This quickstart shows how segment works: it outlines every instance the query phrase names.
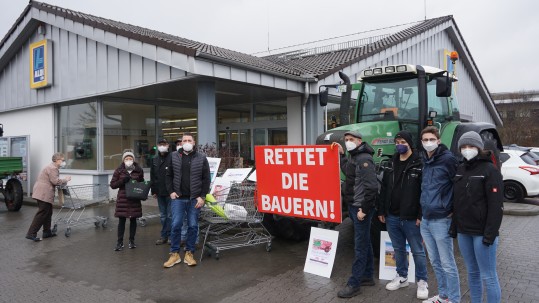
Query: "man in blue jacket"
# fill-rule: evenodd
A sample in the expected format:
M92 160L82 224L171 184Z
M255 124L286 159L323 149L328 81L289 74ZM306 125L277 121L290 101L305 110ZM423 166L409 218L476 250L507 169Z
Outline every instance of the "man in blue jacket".
M422 220L420 226L421 234L425 243L430 261L437 279L438 289L438 295L424 301L422 303L460 303L460 290L459 277L453 251L453 240L449 234L453 209L453 179L456 173L458 161L445 145L441 144L439 131L436 127L428 126L421 133L421 139L424 150L422 154L424 162L420 201L422 212Z

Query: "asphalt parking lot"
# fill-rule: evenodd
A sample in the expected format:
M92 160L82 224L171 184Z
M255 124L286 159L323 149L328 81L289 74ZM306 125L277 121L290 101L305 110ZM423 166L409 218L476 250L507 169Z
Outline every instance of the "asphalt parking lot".
M349 219L336 228L340 233L335 264L331 278L327 279L303 272L304 260L307 249L307 242L291 242L274 239L271 252L266 252L264 245L228 250L221 253L220 259L206 258L197 267L188 267L184 264L179 264L167 270L161 266L167 258L168 246L157 246L153 243L158 238L160 226L157 218L149 220L147 226L137 228L137 249L114 252L117 219L112 217L113 204L90 209L86 216L102 215L111 217L106 228L95 228L93 224L74 227L69 238L63 235L64 226L60 225L58 237L35 243L23 238L37 208L25 204L20 212L8 212L4 205L0 206L0 248L2 252L0 283L2 287L0 302L310 302L378 302L387 300L395 302L421 302L415 298L415 285L393 292L385 291L386 281L379 281L376 286L363 288L363 293L356 298L345 300L336 297L336 293L344 284L348 277L353 256L352 235L353 231ZM498 259L498 267L502 289L503 302L539 302L539 267L535 253L539 239L539 216L505 215L502 225ZM465 268L457 250L457 259L461 279L463 302L469 302ZM144 208L145 212L157 212L150 199ZM429 267L431 295L435 290L434 275ZM532 210L539 208L539 199L527 200ZM200 251L195 254L198 260Z

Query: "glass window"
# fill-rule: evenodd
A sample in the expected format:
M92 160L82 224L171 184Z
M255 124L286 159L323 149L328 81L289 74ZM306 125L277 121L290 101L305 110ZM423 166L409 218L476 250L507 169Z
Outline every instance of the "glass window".
M130 149L134 150L136 162L143 167L149 167L151 159L153 155L152 148L156 141L155 134L155 106L142 104L113 102L103 102L104 162L104 170L112 170L117 168L121 162L121 157L124 149Z
M254 120L257 121L282 120L287 120L287 108L286 101L278 101L280 102L264 103L258 103L254 105Z
M59 138L59 151L65 154L66 168L72 169L97 170L97 133L96 129L97 117L97 102L89 102L89 103L70 105L64 105L59 108L59 120L58 124Z
M235 104L237 105L219 106L218 111L218 123L230 123L249 122L251 121L250 117L251 109L251 104Z
M194 135L195 142L198 142L197 137L197 109L189 108L185 108L162 106L158 106L158 129L159 137L164 137L169 141L171 148L175 148L175 141L183 135L183 133L189 132Z

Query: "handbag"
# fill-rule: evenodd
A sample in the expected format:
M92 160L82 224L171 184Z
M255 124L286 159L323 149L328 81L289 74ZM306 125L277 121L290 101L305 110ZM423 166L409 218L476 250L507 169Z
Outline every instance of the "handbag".
M130 180L125 186L126 196L128 199L145 200L149 197L148 196L151 186L151 182L149 181L138 182L135 180Z

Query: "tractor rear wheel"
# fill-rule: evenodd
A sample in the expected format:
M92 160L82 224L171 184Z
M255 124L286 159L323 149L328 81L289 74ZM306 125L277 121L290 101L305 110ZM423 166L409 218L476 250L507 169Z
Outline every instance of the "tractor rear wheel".
M4 194L6 206L9 211L19 211L22 206L23 198L23 194L22 185L19 180L15 179L9 179L6 184L4 190Z

